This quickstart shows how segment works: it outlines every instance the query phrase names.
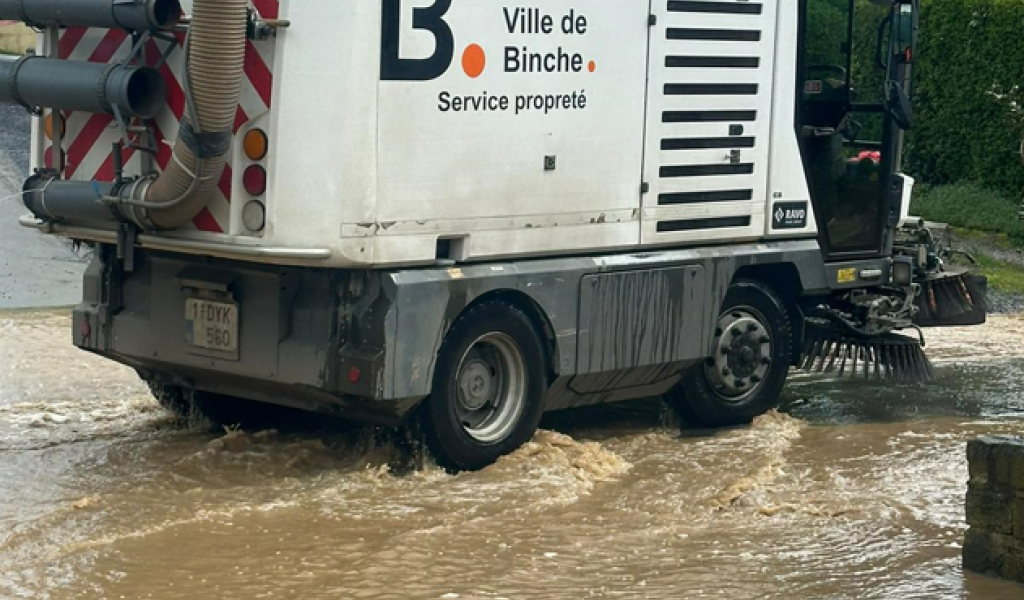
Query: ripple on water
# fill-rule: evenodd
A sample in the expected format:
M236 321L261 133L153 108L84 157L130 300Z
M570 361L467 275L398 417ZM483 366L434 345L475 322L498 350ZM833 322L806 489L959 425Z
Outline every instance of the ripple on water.
M167 416L155 403L133 370L75 348L70 342L71 319L68 311L18 312L0 312L0 447L17 446L21 447L66 442L102 434L117 435L127 430L165 422Z

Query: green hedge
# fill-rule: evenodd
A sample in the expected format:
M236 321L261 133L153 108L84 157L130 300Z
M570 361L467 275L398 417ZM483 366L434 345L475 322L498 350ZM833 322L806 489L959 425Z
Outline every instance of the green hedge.
M924 182L935 184L971 180L1009 193L1018 199L1024 191L1024 169L1020 155L1021 132L1019 120L1015 119L1005 102L991 96L995 85L1006 91L1016 85L1024 86L1024 0L922 0L920 40L916 61L914 99L916 122L907 139L904 169Z
M910 209L911 214L923 217L928 220L948 223L957 227L986 232L1005 234L1016 245L1024 244L1024 223L1018 218L1019 200L971 182L963 182L954 184L933 186L926 185L915 187L915 193Z

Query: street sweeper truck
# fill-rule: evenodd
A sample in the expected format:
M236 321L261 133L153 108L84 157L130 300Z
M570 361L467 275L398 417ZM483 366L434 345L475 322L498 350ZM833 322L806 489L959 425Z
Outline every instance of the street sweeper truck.
M457 469L480 469L530 439L544 411L661 395L695 421L714 426L745 422L775 406L791 367L885 381L919 381L931 375L919 327L984 320L983 282L949 265L926 227L907 215L913 180L899 171L902 132L912 126L911 88L918 9L915 0L539 0L521 3L457 0L0 0L0 19L23 21L41 32L34 54L0 59L0 102L23 106L33 114L33 172L23 186L24 226L90 245L94 250L71 331L76 346L134 368L167 407L215 412L241 398L389 425L415 424L441 464Z

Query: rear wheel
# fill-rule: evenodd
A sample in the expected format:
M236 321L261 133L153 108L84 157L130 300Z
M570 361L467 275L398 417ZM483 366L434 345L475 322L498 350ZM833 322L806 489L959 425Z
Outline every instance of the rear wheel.
M493 299L472 308L457 320L448 333L438 354L431 394L421 411L421 421L428 445L439 463L452 470L473 470L483 468L516 449L532 437L540 421L546 384L544 373L544 350L539 336L529 317L514 305Z
M685 418L712 426L725 426L745 423L777 406L780 393L787 377L793 345L792 325L785 304L771 288L757 281L739 280L730 287L715 329L711 356L687 371L680 382L668 395L668 400Z

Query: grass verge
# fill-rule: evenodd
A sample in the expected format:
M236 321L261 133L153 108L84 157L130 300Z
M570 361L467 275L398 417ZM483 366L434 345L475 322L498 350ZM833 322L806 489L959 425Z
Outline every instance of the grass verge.
M978 252L973 255L978 262L979 271L988 278L989 289L999 292L1013 294L1024 294L1024 268L1012 262L997 259L982 252Z

